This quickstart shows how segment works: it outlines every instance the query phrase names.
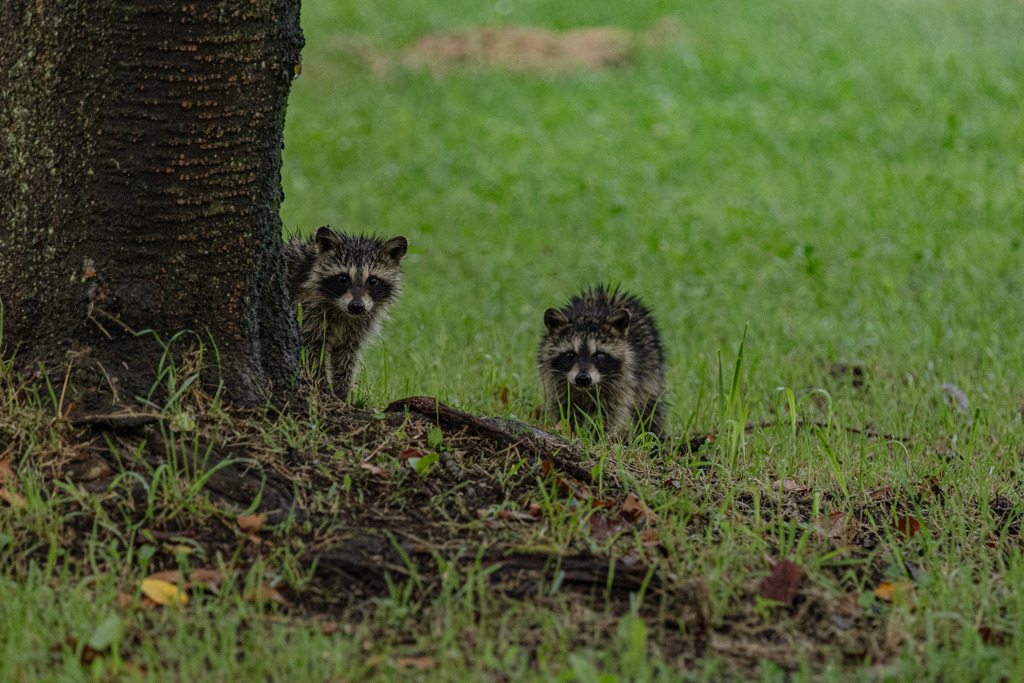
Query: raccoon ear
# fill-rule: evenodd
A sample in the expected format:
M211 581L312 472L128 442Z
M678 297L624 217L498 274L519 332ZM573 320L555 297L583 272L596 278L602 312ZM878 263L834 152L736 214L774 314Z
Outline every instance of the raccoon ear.
M408 240L403 236L398 236L385 241L381 247L381 251L396 263L399 263L406 253L408 248Z
M328 226L322 226L317 231L315 235L315 241L319 252L323 252L338 248L342 243L342 237Z
M605 322L621 334L625 334L629 327L631 320L631 316L628 310L624 309L619 309L610 315L609 315Z
M553 308L547 308L544 314L544 321L545 327L551 330L554 330L569 324L569 320L560 310Z

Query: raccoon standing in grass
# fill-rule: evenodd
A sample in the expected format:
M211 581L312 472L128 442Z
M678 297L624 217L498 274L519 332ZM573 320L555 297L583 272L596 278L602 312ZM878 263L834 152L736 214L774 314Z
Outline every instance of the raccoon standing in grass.
M608 433L624 436L631 424L659 436L663 436L665 380L664 355L658 330L649 310L635 297L616 289L598 286L573 297L563 309L548 308L544 314L545 333L538 353L538 368L550 412L580 426L593 422L602 424Z
M284 251L287 265L291 298L300 316L304 348L311 358L323 358L323 375L337 397L346 398L354 385L361 361L360 349L377 334L389 308L401 293L402 280L401 261L407 251L408 243L405 237L398 236L386 240L374 237L343 235L326 226L318 229L312 239L293 238L286 243Z

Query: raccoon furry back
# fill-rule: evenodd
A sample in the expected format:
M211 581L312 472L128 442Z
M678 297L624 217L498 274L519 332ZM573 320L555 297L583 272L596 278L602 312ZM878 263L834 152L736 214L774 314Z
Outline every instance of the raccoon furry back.
M545 333L538 354L538 371L545 391L548 409L555 416L564 416L580 427L594 421L602 423L606 431L620 437L625 436L630 425L663 437L664 425L665 363L659 332L649 310L635 296L597 285L573 297L563 309L548 308L544 314Z
M390 307L400 295L403 277L400 264L409 247L405 237L394 237L386 240L374 237L344 235L324 226L310 239L292 238L285 244L284 253L288 270L290 296L300 316L304 348L308 356L317 359L323 356L322 372L327 382L336 395L345 399L354 385L361 361L360 349L377 335Z

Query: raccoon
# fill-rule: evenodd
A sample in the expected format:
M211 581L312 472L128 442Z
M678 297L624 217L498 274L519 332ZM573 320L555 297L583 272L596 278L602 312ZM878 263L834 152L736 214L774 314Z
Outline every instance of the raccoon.
M323 351L323 375L336 396L346 398L354 385L361 361L360 349L377 334L389 308L401 293L403 275L400 264L408 249L407 238L399 236L385 240L377 237L343 235L324 225L311 239L292 238L285 244L284 253L288 270L289 288L293 304L300 313L303 344L308 353L318 358Z
M656 324L649 311L637 298L619 290L598 286L573 297L563 309L548 308L544 314L545 331L538 355L538 369L550 412L565 416L578 426L601 419L607 432L623 437L631 425L664 436L664 409L662 400L665 393L664 354Z

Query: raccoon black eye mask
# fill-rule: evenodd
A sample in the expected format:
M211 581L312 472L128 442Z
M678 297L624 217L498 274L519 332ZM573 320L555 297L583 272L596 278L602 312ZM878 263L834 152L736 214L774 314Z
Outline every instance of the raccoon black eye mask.
M323 353L322 371L327 383L340 398L347 398L356 380L361 362L361 348L377 335L390 307L401 294L402 278L401 261L409 247L405 237L382 238L344 235L324 226L310 239L293 238L284 245L291 298L301 317L303 345L317 359Z
M545 331L538 354L538 370L545 393L547 408L553 416L566 416L578 425L601 422L607 431L622 435L630 425L661 435L664 429L664 412L661 400L665 392L664 356L656 324L648 309L636 297L621 291L598 286L589 289L574 297L562 309L548 308L544 314Z

